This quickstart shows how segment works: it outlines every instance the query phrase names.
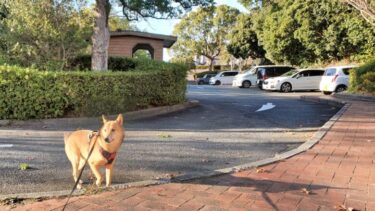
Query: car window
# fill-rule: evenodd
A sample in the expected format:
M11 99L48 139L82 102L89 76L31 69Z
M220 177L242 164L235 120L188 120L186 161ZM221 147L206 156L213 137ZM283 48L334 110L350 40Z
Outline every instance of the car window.
M263 69L262 67L261 74L263 76L272 77L274 74L274 68L272 67L264 67Z
M289 67L273 67L272 69L272 73L268 76L272 77L279 76L291 70L293 68Z
M342 70L345 75L349 75L350 71L354 68L343 68Z
M291 67L282 67L281 69L283 70L281 71L285 73L290 71L292 70L295 70L295 68Z
M292 70L291 70L283 74L282 76L288 76L286 77L292 76L297 73L298 73L298 71L294 69Z
M229 72L228 76L234 76L238 74L238 72Z
M310 74L308 75L313 76L321 76L325 73L324 72L323 70L310 70Z
M330 69L326 69L324 75L325 76L334 76L336 73L336 68L328 68Z
M222 76L234 76L238 74L238 72L226 72L222 74L224 75Z
M308 77L310 73L310 71L301 71L299 74L300 77Z

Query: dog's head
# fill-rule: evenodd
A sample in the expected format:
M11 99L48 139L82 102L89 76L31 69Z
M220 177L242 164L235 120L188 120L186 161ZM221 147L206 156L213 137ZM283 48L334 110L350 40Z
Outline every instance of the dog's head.
M103 114L102 116L103 122L103 126L100 130L100 135L105 145L116 144L116 145L122 143L124 136L123 122L123 118L122 114L119 114L116 120L112 121L111 120L107 120L105 116Z

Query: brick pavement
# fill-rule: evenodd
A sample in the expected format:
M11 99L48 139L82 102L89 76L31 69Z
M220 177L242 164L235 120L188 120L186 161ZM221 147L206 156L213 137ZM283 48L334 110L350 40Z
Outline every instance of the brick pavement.
M162 185L113 191L91 196L73 197L67 210L205 210L301 210L305 211L314 210L334 210L340 205L358 210L375 210L375 103L355 102L348 109L333 126L322 140L310 150L283 161L268 165L258 169L253 169L226 175L183 183L173 183ZM66 199L51 199L43 201L16 207L15 210L60 210ZM0 210L9 209L5 207L0 207Z

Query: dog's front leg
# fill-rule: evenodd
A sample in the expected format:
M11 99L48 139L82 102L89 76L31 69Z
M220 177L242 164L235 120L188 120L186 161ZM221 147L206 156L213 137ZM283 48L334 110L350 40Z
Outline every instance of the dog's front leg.
M111 184L112 180L113 167L113 164L108 164L110 165L106 165L106 185L108 188Z
M100 187L103 180L101 173L100 175L99 167L101 166L97 166L93 164L90 164L90 167L95 176L97 180L96 179L96 184L99 188Z

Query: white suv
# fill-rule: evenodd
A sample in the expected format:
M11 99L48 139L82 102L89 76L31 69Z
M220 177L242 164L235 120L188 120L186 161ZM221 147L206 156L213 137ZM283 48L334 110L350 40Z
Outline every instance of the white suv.
M232 86L243 88L248 88L253 85L256 85L257 78L257 74L256 74L257 69L255 68L253 68L249 70L235 76L233 80Z
M351 65L347 66L345 66L329 67L325 69L325 72L321 80L320 85L320 91L327 95L331 94L333 92L340 92L344 91L348 88L349 82L349 71L356 67L357 66Z
M233 79L238 73L238 71L224 71L217 74L217 75L211 78L210 79L209 84L214 85L219 85L232 84Z

